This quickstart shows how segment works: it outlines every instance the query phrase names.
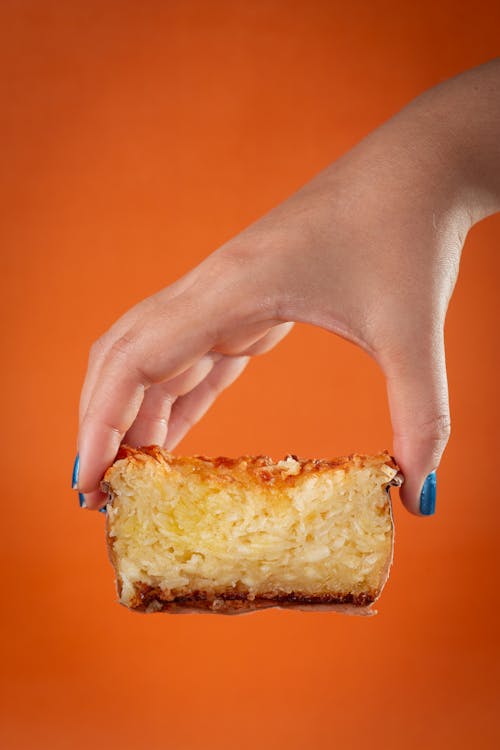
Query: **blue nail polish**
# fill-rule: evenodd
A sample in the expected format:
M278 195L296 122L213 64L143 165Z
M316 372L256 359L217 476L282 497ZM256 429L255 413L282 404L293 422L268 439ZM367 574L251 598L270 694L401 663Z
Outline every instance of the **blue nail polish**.
M437 483L435 470L426 477L424 482L420 497L420 514L428 516L434 514L436 502L436 489Z
M103 507L99 509L99 513L103 513L106 514L107 512L106 506Z
M77 454L75 460L73 468L72 479L72 489L77 489L78 482L79 468L79 454Z
M79 502L80 508L82 508L86 507L85 502L85 498L83 494L81 493L79 493Z

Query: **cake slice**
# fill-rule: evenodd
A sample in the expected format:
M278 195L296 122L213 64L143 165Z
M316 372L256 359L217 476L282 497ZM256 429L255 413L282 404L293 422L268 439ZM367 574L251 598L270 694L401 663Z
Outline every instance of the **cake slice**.
M123 445L114 464L106 472L102 487L108 493L107 535L110 558L115 569L120 602L133 610L178 612L197 611L233 613L275 606L301 608L324 608L363 613L378 598L387 578L393 550L393 526L388 487L402 482L398 467L387 452L371 456L355 455L333 459L304 460L291 455L275 463L267 456L244 456L237 458L177 457L155 446L136 450Z

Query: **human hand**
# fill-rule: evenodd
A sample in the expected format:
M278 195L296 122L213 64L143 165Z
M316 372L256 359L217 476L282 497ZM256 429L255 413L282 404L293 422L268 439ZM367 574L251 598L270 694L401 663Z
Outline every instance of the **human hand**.
M251 356L267 351L285 336L294 320L320 326L357 344L376 360L385 374L394 435L393 452L406 478L400 495L406 507L416 515L430 511L419 506L424 478L437 468L448 438L450 426L443 333L447 307L456 280L461 251L468 229L478 219L496 209L498 193L488 171L473 169L482 153L474 141L464 153L464 131L451 133L443 123L465 91L454 83L474 74L475 70L422 96L277 208L222 247L178 281L130 309L93 345L81 398L79 440L80 469L78 487L90 509L102 506L106 500L98 488L104 471L112 463L123 440L132 445L160 444L172 449L226 387L241 373ZM469 105L477 115L477 103L462 101L462 112ZM498 64L492 76L498 82ZM467 84L477 89L476 78Z

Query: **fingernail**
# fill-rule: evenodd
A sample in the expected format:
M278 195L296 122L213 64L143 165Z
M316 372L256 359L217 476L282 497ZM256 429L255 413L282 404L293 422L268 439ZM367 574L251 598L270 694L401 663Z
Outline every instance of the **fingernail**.
M428 516L434 514L436 502L436 487L437 483L435 470L426 477L423 485L420 497L420 514Z
M105 514L107 513L107 509L105 505L104 507L103 507L99 509L99 513L103 513Z
M72 479L72 489L77 489L78 484L79 466L79 454L77 454L75 460L73 468Z
M79 502L80 508L86 508L85 498L84 494L80 493L79 494Z

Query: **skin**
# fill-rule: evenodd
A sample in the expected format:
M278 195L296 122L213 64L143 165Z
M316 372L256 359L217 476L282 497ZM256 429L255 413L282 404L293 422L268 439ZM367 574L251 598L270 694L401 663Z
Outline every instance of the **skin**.
M113 461L122 440L133 446L159 444L171 450L204 414L220 393L240 375L251 357L273 348L297 321L319 326L360 346L379 364L385 375L394 436L393 453L406 478L400 494L406 508L419 516L419 497L425 477L438 466L450 434L450 421L443 330L447 307L456 282L462 248L468 231L476 222L500 209L500 58L450 80L426 92L283 203L220 248L178 281L129 309L92 347L81 397L78 445L80 464L78 488L92 510L103 506L105 498L97 487L104 472Z

